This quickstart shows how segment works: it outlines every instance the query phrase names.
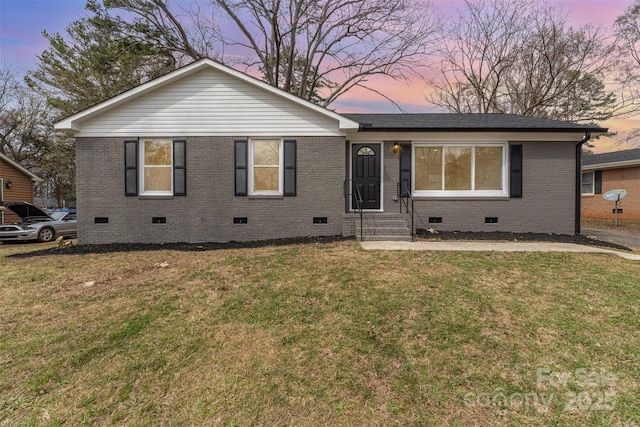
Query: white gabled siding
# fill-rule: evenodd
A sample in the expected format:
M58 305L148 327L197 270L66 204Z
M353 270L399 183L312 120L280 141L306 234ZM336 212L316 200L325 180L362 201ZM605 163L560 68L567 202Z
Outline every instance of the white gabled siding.
M336 136L341 135L338 121L301 106L267 91L213 69L206 69L136 98L123 105L81 122L77 137L112 136L134 136L139 135L152 136L221 136L225 135L242 136L278 136L295 135Z

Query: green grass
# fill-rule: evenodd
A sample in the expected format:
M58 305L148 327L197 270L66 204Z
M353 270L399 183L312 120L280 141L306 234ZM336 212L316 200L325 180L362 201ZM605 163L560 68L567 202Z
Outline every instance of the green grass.
M640 263L595 254L378 252L361 250L356 242L276 247L189 253L170 251L16 259L7 255L39 249L40 245L6 245L0 251L0 425L510 425L636 425L640 423ZM164 260L168 268L153 267Z

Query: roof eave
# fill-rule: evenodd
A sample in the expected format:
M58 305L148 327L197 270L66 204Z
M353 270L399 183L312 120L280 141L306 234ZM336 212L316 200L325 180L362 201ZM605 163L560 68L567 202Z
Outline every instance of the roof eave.
M606 133L609 130L605 128L525 128L520 127L500 128L468 127L470 128L455 127L437 128L431 127L427 128L423 127L418 128L396 127L373 127L361 126L359 132L462 132L460 131L469 132L533 132L556 133L579 133L583 134L588 132L592 134Z
M54 124L54 129L73 135L73 133L80 131L80 127L79 124L69 119L64 119Z
M640 166L640 159L635 159L633 160L628 160L624 161L612 162L601 163L589 165L583 165L582 169L586 171L592 170L607 169L616 169L628 167Z

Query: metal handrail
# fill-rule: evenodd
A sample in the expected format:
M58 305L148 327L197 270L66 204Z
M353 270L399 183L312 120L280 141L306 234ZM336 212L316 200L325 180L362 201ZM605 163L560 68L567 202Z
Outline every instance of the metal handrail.
M410 190L404 182L401 181L397 183L397 197L400 202L400 213L402 213L403 204L404 205L408 214L410 214L411 222L411 237L412 241L415 241L414 220L414 200L411 194ZM404 195L402 190L405 190ZM410 207L410 213L409 210L409 205Z
M350 206L354 196L353 192L352 192L355 187L355 198L360 220L360 241L363 241L363 211L362 207L363 201L356 179L346 179L345 182L345 204L349 199L347 206ZM347 191L347 185L351 190ZM350 207L353 208L353 206Z

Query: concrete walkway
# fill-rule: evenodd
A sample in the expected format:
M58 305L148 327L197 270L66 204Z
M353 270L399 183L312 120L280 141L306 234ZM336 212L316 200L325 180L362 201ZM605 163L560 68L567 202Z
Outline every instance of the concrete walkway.
M360 243L365 250L416 250L439 251L486 251L509 252L562 252L585 253L600 253L617 255L625 259L640 261L640 255L609 249L583 245L563 243L537 242L489 242L475 241L471 242L467 241L434 241L406 242L384 241L366 241Z

